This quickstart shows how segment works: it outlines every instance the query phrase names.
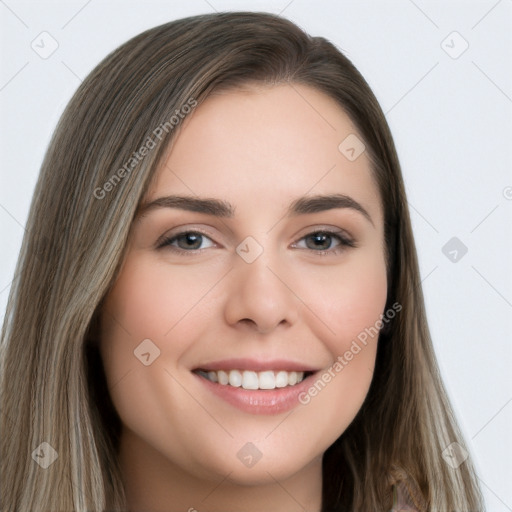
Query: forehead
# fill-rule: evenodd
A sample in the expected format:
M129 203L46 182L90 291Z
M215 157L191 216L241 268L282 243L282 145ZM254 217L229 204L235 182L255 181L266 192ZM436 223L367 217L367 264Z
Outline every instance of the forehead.
M149 200L164 194L183 194L222 198L241 208L252 205L287 203L299 196L332 193L347 194L366 204L373 218L379 219L381 214L379 195L366 151L354 160L347 158L343 141L357 135L357 130L349 117L333 99L311 87L295 84L274 86L256 86L239 90L229 90L210 96L185 119L178 136L165 160L158 170L148 196Z

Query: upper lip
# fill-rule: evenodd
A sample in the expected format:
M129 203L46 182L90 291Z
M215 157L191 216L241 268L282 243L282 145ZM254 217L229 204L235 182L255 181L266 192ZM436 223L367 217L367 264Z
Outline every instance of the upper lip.
M227 370L268 371L291 371L314 372L318 370L318 369L304 363L283 359L262 360L246 358L234 358L230 359L220 360L208 363L202 364L196 367L195 370L213 371L222 370Z

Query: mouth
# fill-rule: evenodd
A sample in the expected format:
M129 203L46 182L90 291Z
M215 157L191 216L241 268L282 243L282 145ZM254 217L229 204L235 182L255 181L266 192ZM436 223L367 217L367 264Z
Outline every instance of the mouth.
M320 371L306 365L283 360L262 362L252 359L232 359L204 365L191 371L203 386L209 392L208 401L213 397L220 398L222 402L249 414L277 414L285 412L301 404L300 397L309 387L316 374Z
M213 383L248 390L271 390L294 386L301 383L304 379L315 373L311 371L291 371L281 370L277 371L269 370L263 371L241 370L235 369L227 370L208 370L198 369L193 372Z

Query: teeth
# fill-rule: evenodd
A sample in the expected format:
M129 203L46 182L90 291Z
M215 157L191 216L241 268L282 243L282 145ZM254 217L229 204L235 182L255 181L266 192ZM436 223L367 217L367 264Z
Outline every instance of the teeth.
M279 371L276 375L275 380L275 384L276 388L282 388L288 385L288 376L287 372L283 371Z
M198 373L212 382L250 390L258 390L256 389L268 390L296 385L304 379L304 372L270 371L254 372L256 371L241 371L237 370L221 371L207 371L209 372L199 371Z
M275 387L275 375L273 371L265 371L259 373L259 388L262 389L274 389Z
M233 370L229 372L229 385L236 387L240 387L242 384L242 375L239 371L235 370Z
M259 388L259 380L258 375L256 372L250 371L244 371L242 374L242 387L245 389L249 389L254 390ZM233 371L234 372L237 370Z
M213 372L211 373L217 374L218 382L223 385L227 385L229 382L229 377L227 373L223 371L219 371L217 372ZM209 379L210 372L208 373L208 377ZM214 379L213 382L215 382Z

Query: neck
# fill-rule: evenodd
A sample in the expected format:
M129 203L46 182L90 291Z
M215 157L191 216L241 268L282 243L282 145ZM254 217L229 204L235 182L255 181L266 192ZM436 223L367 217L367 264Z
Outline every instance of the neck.
M315 459L296 473L282 480L278 480L271 476L271 470L267 473L268 477L263 483L243 485L230 479L230 475L212 475L212 479L199 477L179 467L162 454L146 443L134 433L124 429L121 438L119 457L129 512L238 512L242 511L247 512L297 512L307 510L311 512L320 512L322 489L322 467L321 456Z

